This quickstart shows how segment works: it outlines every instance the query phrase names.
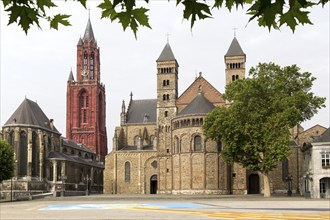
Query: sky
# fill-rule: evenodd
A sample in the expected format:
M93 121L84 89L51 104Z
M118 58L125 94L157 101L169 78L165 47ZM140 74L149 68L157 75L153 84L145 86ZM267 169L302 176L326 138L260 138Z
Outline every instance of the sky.
M160 1L148 4L151 29L145 28L140 28L136 40L132 31L128 30L124 32L121 25L101 18L101 10L96 7L100 1L87 1L90 8L90 17L95 37L100 48L101 66L101 80L106 86L106 123L108 135L108 145L110 153L115 126L119 126L122 100L128 104L131 91L134 99L156 99L156 61L168 40L179 65L179 95L194 81L197 74L202 71L202 76L223 94L225 87L225 72L224 57L234 36L234 28L238 40L247 57L246 72L260 62L273 62L281 66L286 66L295 64L300 67L302 72L311 72L317 79L314 83L312 91L318 96L326 97L326 108L322 109L310 120L301 124L306 129L318 124L328 128L330 123L329 114L329 83L329 3L323 8L319 6L312 8L310 16L314 25L299 26L294 33L287 27L283 26L280 31L259 27L256 21L248 23L249 17L242 8L231 12L226 9L214 10L212 19L197 21L191 30L189 21L183 20L182 7L175 7L175 2ZM0 126L4 125L9 118L23 101L25 97L37 102L49 118L54 120L56 128L65 136L66 110L66 84L71 68L76 79L76 47L79 37L83 36L88 18L88 11L76 2L64 2L56 1L58 7L49 13L66 13L72 15L70 19L72 26L67 27L60 26L58 31L49 29L47 23L41 22L42 30L36 27L31 28L27 36L16 24L7 26L8 18L1 3L0 38L0 107L1 111Z

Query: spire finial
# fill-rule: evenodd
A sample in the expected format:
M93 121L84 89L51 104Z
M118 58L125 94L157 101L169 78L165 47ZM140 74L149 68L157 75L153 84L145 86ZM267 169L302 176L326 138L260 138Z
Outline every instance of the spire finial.
M88 17L90 20L90 12L91 10L89 5L88 10Z
M234 25L233 31L234 29L234 37L236 37L236 31L237 29Z
M167 43L169 43L169 38L170 34L168 33L166 34L167 38Z

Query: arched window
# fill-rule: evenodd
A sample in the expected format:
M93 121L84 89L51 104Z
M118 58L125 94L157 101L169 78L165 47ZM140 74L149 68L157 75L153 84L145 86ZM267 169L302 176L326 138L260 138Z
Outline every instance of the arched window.
M197 135L194 137L194 151L201 151L202 149L202 147L201 136Z
M94 54L92 51L90 58L90 79L94 79Z
M88 56L86 51L84 52L83 67L83 79L86 79L87 77L87 61L88 63L87 59L88 61Z
M125 162L125 182L130 182L130 177L131 169L130 162L126 161L128 162Z
M236 80L239 79L239 75L236 75Z
M180 142L178 137L175 137L175 153L180 153Z
M37 145L37 140L38 138L36 132L32 132L32 168L31 166L32 171L32 175L33 177L38 176L39 172L39 149Z
M235 81L235 75L232 75L232 82Z
M86 91L84 90L83 89L80 93L79 97L80 107L80 111L79 109L80 115L80 123L87 123L87 112L86 108L88 108L89 104L89 99Z
M166 95L164 94L163 96L163 100L166 100Z
M10 131L8 134L7 141L13 148L14 146L14 134L13 136L14 132L15 131Z
M19 155L19 176L26 176L27 174L27 135L25 131L22 131L20 134L20 138Z
M52 181L53 181L53 166L54 165L50 164L49 169L49 180Z
M169 94L166 95L166 100L169 100Z

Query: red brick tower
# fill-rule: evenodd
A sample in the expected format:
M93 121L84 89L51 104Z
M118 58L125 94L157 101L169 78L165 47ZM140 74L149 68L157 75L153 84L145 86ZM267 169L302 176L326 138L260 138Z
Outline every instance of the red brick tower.
M77 49L77 57L76 80L74 78L71 70L67 83L67 102L66 125L66 137L73 140L84 144L99 155L102 161L107 154L107 135L105 122L106 118L106 105L105 88L104 84L100 83L100 50L94 37L90 20L89 18L83 38L79 38Z

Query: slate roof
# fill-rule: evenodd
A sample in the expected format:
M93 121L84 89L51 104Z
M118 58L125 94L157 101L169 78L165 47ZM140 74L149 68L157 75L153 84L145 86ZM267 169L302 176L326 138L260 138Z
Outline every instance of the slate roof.
M315 143L316 142L330 142L330 128L329 128L318 137L317 136L313 142Z
M206 99L202 93L203 92L199 92L195 98L177 115L180 116L184 115L201 114L206 114L212 111L215 107L208 99Z
M95 154L96 153L91 150L86 146L80 143L78 143L70 139L64 138L60 138L62 139L62 143L64 147L65 146L76 149Z
M245 54L242 49L236 37L233 38L235 39L233 39L229 48L225 56L227 57L230 56L245 56Z
M95 39L91 23L90 19L89 18L87 24L84 35L83 40L94 41L95 43Z
M51 151L48 156L47 159L50 160L62 160L71 162L75 163L84 164L90 166L92 166L100 168L104 168L104 164L96 161L92 161L91 159L86 159L82 158L77 155L69 155L61 152Z
M25 98L21 104L11 116L8 120L4 125L4 127L9 126L22 126L33 127L37 127L54 132L60 134L58 130L54 127L56 126L51 127L50 122L48 118L42 110L37 103Z
M156 115L157 103L157 99L148 99L144 100L131 100L127 112L127 119L126 123L145 123L144 121L145 115L147 118L147 123L156 123Z
M156 60L159 61L174 61L176 60L173 53L169 43L167 43L161 53L158 59Z

